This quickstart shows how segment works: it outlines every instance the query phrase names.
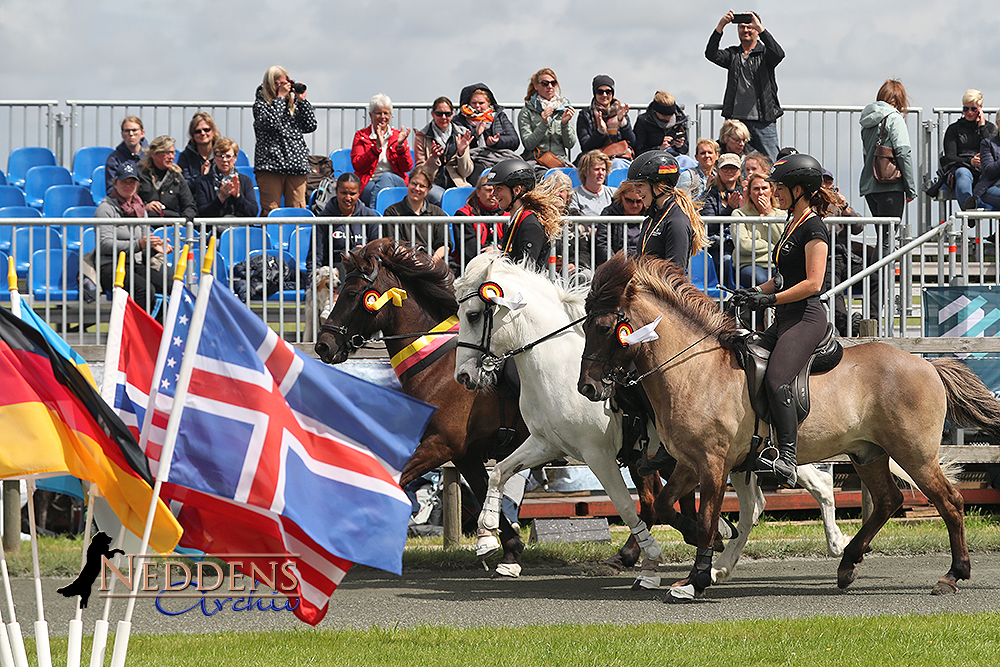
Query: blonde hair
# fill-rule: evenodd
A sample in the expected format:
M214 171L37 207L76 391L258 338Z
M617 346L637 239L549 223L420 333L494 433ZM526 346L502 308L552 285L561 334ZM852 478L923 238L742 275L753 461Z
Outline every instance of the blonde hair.
M211 114L205 111L196 112L190 121L188 131L189 139L193 141L196 127L200 122L206 122L210 127L213 133L213 139L218 139L219 136L219 132L215 122Z
M612 159L606 154L600 150L595 149L586 153L579 158L578 174L581 182L585 181L587 172L599 163L603 163L609 173L612 167Z
M131 122L137 124L142 131L144 129L142 121L139 117L132 115L125 117L121 122L120 129L124 130L124 124L127 122Z
M718 143L720 147L724 147L725 138L731 136L735 136L745 141L749 141L750 137L750 133L748 128L743 122L736 119L727 119L720 128L719 139Z
M616 202L621 203L623 196L637 190L639 185L637 182L625 181L618 186L612 196L612 200Z
M215 141L213 149L214 153L217 155L225 154L227 151L231 150L234 155L239 156L239 147L236 141L230 138L221 137Z
M977 106L983 106L983 96L982 92L976 89L969 89L964 94L962 100L963 105L967 105L974 102Z
M672 186L664 181L655 182L652 188L654 196L657 199L664 194L671 194L675 199L677 204L688 218L691 224L694 233L690 253L692 257L708 245L708 240L705 226L699 212L702 204L694 202L690 195L686 190Z
M268 68L263 79L263 93L265 101L269 104L275 99L277 92L277 86L275 82L279 77L284 76L289 79L290 78L287 72L283 67L275 65ZM287 102L289 113L294 114L295 108L295 101L293 95L288 95Z
M702 145L710 145L717 156L719 155L719 144L715 140L705 137L697 139L695 147L695 155Z
M653 99L654 101L667 106L671 106L675 105L675 98L670 94L662 90L658 90L655 94Z
M556 81L555 90L556 94L561 95L561 89L558 82L558 78L552 69L546 67L539 70L530 78L526 95L524 99L525 101L529 101L532 95L535 94L535 86L538 82L539 77L543 74L548 74Z
M572 183L567 175L562 172L554 172L550 176L546 177L539 186L518 196L523 206L535 214L546 233L547 238L554 239L560 234L565 222L562 218L563 201L558 195L559 191L572 190Z
M166 152L175 147L175 142L173 138L167 135L161 135L150 142L147 154L140 163L139 166L149 172L153 167L153 163L152 159L154 154L162 153ZM181 173L180 167L176 163L172 162L167 165L167 169L174 172Z

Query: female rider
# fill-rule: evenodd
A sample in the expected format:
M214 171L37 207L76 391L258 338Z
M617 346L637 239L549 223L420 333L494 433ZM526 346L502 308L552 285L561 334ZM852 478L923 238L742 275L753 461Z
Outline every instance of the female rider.
M507 159L497 164L489 173L485 184L493 187L493 192L501 210L512 212L503 233L502 250L514 263L527 257L539 271L545 267L550 253L551 240L557 236L561 230L563 223L560 213L563 202L557 195L541 194L534 190L535 184L534 168L522 159Z
M735 305L754 309L776 305L775 321L763 334L763 345L772 350L765 377L772 427L772 443L760 453L754 472L774 475L783 483L793 486L797 478L796 468L797 414L790 386L826 333L827 317L818 295L822 286L828 261L829 233L823 221L833 200L828 190L822 188L823 172L820 163L809 155L795 154L776 162L768 180L774 183L779 206L789 212L784 231L772 249L772 261L777 273L774 278L755 288L738 290L734 298Z
M707 241L704 225L687 191L675 187L679 176L678 162L671 154L663 150L651 150L640 155L630 165L626 182L638 184L636 192L643 198L647 212L647 217L640 230L638 245L638 254L649 254L659 258L669 260L686 271L690 258L705 246Z

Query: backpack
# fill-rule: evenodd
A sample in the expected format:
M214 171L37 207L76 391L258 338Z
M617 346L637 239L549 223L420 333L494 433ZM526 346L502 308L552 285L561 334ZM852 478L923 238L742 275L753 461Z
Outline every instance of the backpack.
M336 194L336 185L337 177L332 174L321 180L315 190L315 196L312 203L309 208L318 217L324 209L326 205Z
M316 155L310 155L307 158L310 169L306 182L306 199L308 200L313 191L317 188L324 179L333 175L334 171L332 162L328 156Z

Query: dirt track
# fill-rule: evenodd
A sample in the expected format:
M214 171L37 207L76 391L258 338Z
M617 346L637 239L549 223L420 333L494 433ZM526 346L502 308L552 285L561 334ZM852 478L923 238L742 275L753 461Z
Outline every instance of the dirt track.
M963 582L959 595L938 598L929 594L934 582L948 569L949 557L946 553L902 558L870 555L863 564L858 579L846 593L835 586L835 559L798 559L774 561L741 561L733 580L712 588L704 599L690 604L662 604L664 592L630 592L633 574L586 573L582 567L528 570L517 580L493 578L483 571L409 572L400 577L361 567L351 572L331 600L328 615L318 628L325 629L436 625L459 626L514 626L531 624L681 622L733 619L833 615L846 616L981 612L1000 610L1000 554L973 554L973 581ZM133 633L240 631L306 628L288 612L233 612L227 609L208 618L198 609L176 617L161 615L148 598L137 603ZM47 579L42 583L51 635L64 635L73 607L54 591L68 580ZM15 580L16 610L25 634L30 634L35 617L33 584L29 579ZM104 602L95 595L84 615L85 634L91 634ZM686 569L672 565L665 570L665 584L686 575ZM125 606L117 602L112 614L112 631Z

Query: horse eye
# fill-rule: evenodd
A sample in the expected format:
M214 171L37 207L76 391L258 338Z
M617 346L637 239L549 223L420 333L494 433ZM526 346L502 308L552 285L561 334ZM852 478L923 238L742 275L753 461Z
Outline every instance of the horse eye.
M479 311L471 311L467 313L467 320L471 323L476 322L480 318L481 312Z
M598 333L602 335L608 335L611 331L611 326L604 324L598 324L596 328Z

